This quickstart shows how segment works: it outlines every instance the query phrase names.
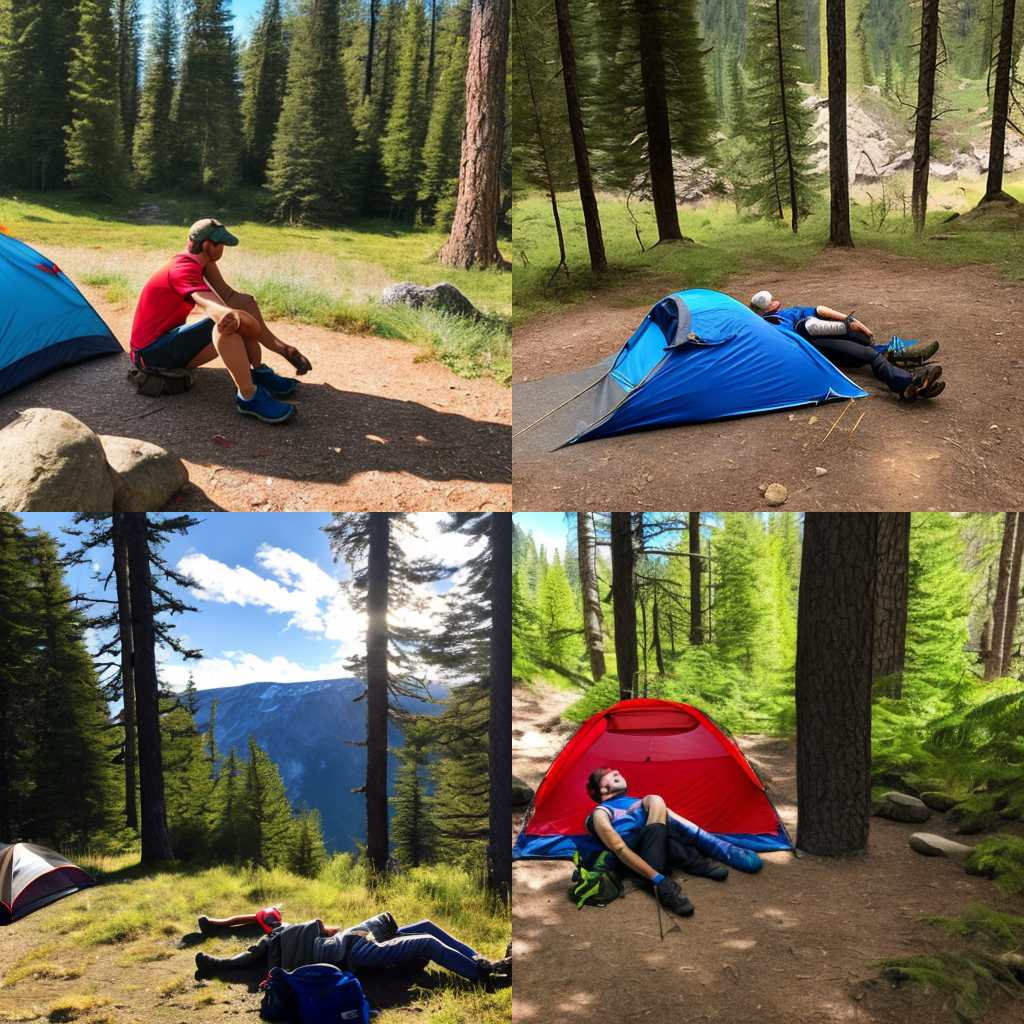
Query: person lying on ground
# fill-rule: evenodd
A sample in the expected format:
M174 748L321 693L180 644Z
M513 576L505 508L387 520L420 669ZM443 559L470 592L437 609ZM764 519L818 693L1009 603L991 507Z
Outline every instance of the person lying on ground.
M385 912L347 929L326 925L320 920L292 925L281 924L245 952L231 957L216 957L203 953L196 953L196 978L219 976L240 970L258 970L264 973L276 965L287 970L313 963L328 963L355 972L365 968L384 968L433 962L472 982L497 984L511 976L511 958L492 962L427 919L401 928L390 913Z
M280 376L263 362L263 346L283 356L302 376L312 368L308 359L295 347L282 341L268 329L254 296L236 291L226 283L217 266L226 246L236 246L239 240L217 221L209 218L194 222L189 231L187 248L154 273L144 286L135 311L131 334L131 360L139 369L179 369L196 367L221 358L236 386L236 409L268 423L284 423L296 413L295 405L280 400L296 392L298 380ZM196 306L206 315L204 319L186 325L187 318Z
M713 860L723 861L744 871L755 872L762 866L761 859L754 853L711 835L690 820L670 810L661 796L652 794L641 797L629 796L626 778L615 768L600 767L589 774L586 785L589 796L597 805L586 820L587 830L615 855L627 871L649 883L662 906L681 916L688 916L694 912L693 905L670 876L672 868L677 867L691 874L723 881L728 877L728 867Z
M200 916L197 920L198 930L204 935L214 935L226 932L230 934L233 929L243 929L255 924L265 934L269 934L276 928L283 924L281 912L277 907L267 907L250 914L236 915L225 918L213 918L206 916Z
M751 308L769 322L777 326L785 326L809 342L828 359L840 368L870 367L875 377L905 401L937 397L945 389L945 382L941 380L942 368L938 365L924 365L938 350L938 342L908 341L894 335L887 344L873 344L874 333L851 314L845 314L826 306L801 306L785 307L765 289L754 294L750 301ZM916 372L911 372L907 367L917 367Z

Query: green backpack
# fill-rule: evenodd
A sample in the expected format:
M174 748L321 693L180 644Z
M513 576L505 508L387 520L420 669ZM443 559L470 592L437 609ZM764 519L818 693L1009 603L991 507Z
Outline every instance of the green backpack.
M608 851L601 852L589 869L582 864L578 851L573 854L574 871L568 894L579 910L586 906L603 907L623 894L624 888L617 871L617 860L613 854Z

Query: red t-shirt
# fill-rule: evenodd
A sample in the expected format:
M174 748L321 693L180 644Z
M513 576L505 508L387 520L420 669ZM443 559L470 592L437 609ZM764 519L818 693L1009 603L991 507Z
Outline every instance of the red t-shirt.
M131 334L131 347L133 351L143 349L172 328L183 325L196 304L191 298L192 292L211 290L203 275L203 268L197 256L186 251L177 254L148 280L142 290L134 316Z

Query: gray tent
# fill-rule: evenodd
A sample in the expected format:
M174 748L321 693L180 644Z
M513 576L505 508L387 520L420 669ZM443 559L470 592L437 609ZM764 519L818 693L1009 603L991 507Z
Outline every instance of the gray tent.
M96 884L89 874L54 851L38 845L25 843L6 844L0 843L0 925L7 925L40 908L79 890Z

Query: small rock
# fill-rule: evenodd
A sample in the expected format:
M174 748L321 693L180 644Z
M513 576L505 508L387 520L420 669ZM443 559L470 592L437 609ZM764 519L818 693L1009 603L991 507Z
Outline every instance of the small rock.
M925 804L917 798L896 792L887 792L882 798L874 812L878 816L886 818L894 821L915 823L927 821L931 816L931 812Z
M928 791L920 793L920 799L930 808L941 813L944 813L952 809L956 805L958 801L941 792L935 791Z
M119 511L143 512L160 510L188 481L188 474L181 459L157 445L137 439L114 436L101 435L100 440L111 471L114 485L113 507Z
M929 857L947 856L959 859L966 859L972 852L972 847L953 841L938 835L926 833L914 833L909 838L909 846L916 852Z
M763 497L766 492L769 485L763 483L758 485L758 491Z
M24 411L0 433L0 510L17 512L30 511L56 511L110 514L113 502L113 484L100 439L88 426L66 412L43 408L32 408Z
M480 319L487 319L456 286L446 282L427 287L405 282L388 287L380 297L381 304L386 306L403 304L415 309L428 308L454 315Z
M828 471L826 468L818 466L814 468L815 475L819 477L827 475Z
M767 486L763 494L766 503L771 506L779 506L785 503L788 499L788 490L782 484L774 483Z
M525 809L533 799L534 791L526 782L513 775L512 778L512 803L513 809Z

